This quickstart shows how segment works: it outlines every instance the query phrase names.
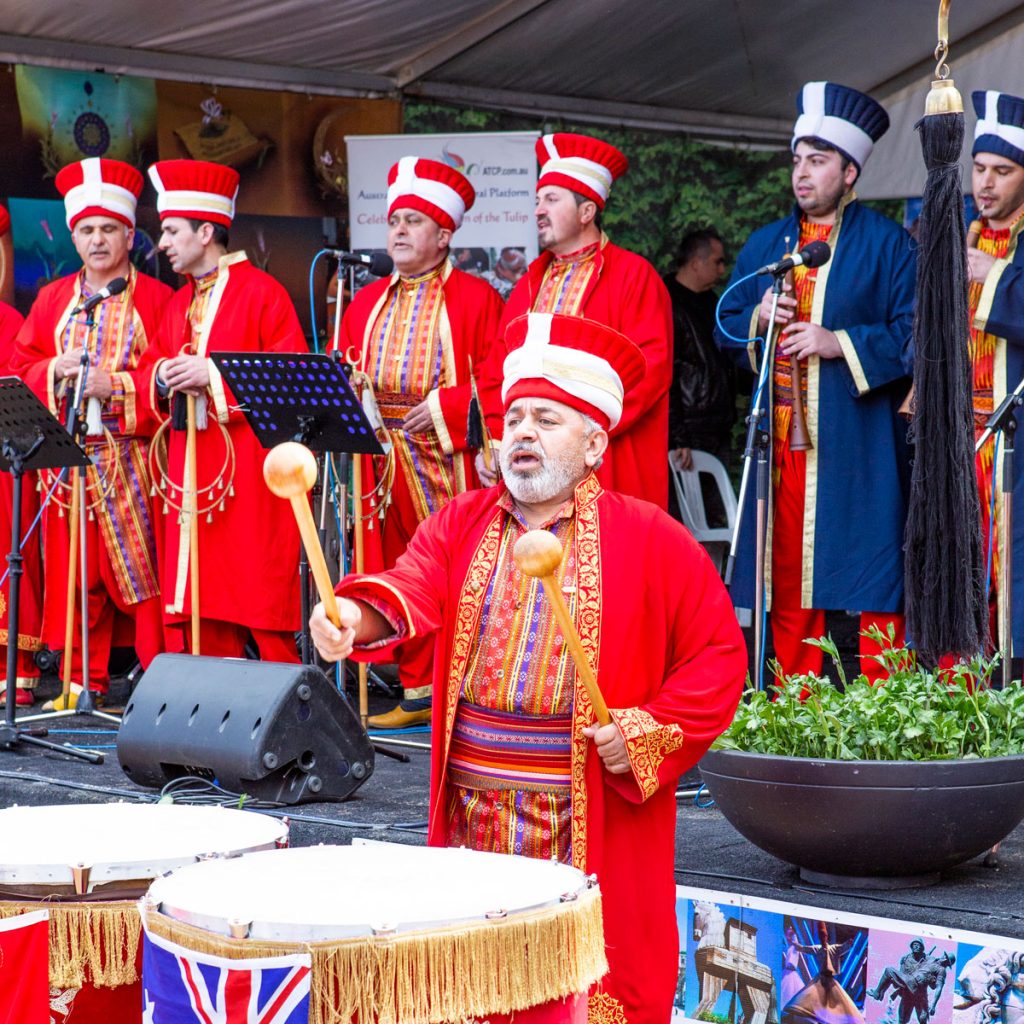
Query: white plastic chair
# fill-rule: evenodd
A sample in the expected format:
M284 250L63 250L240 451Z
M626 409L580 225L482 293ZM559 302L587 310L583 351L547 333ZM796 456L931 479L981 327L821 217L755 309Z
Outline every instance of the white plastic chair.
M725 466L715 456L695 448L691 452L694 468L682 471L674 466L670 455L670 473L683 521L698 542L705 544L711 542L721 542L730 543L737 510L737 500ZM711 475L719 491L727 522L725 527L712 528L708 526L700 477L701 472Z
M726 468L715 456L701 450L691 449L693 468L688 470L677 469L669 456L670 474L683 522L697 541L702 544L721 574L727 558L737 513L737 499ZM708 526L700 477L701 472L711 475L719 491L726 518L727 526L712 528ZM741 625L749 625L750 610L737 608L737 615Z

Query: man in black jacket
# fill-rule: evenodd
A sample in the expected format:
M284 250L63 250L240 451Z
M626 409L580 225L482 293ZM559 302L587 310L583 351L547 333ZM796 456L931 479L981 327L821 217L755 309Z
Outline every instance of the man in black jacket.
M681 240L677 253L677 271L664 277L672 302L674 333L673 378L669 398L669 446L674 464L681 469L692 469L692 448L707 451L728 465L731 458L731 434L736 414L736 373L731 361L719 351L714 341L715 307L718 299L713 287L725 276L725 254L722 239L713 227L688 232Z
M698 448L709 452L726 461L729 455L731 429L735 419L736 382L731 362L719 352L714 340L714 316L717 297L712 288L724 277L725 259L723 242L714 228L690 231L682 238L677 253L677 271L664 277L672 301L674 332L673 379L670 394L669 445L680 468L687 469L692 467L691 449Z

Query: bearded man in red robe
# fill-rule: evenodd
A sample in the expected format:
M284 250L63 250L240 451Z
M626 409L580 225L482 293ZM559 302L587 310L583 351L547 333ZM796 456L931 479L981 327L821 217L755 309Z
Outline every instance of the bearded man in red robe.
M324 658L366 657L410 637L436 633L429 843L559 860L597 874L602 891L609 973L589 996L591 1019L653 1024L669 1019L679 962L674 879L675 783L732 720L746 669L746 655L731 604L711 562L685 529L654 505L602 489L596 474L628 393L645 375L644 358L626 337L603 325L578 317L530 313L509 324L502 396L506 414L500 456L503 484L459 496L422 524L393 570L376 576L349 576L338 585L341 629L333 627L318 604L310 621L314 640ZM611 723L600 727L539 580L520 571L513 557L514 544L528 529L554 532L564 550L556 578L611 713Z

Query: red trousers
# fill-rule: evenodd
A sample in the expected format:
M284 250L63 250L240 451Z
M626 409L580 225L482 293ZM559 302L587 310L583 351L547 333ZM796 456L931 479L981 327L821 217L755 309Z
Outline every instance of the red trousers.
M295 664L300 662L294 634L290 632L253 629L240 624L219 620L200 618L200 652L202 656L241 658L245 656L245 645L251 634L262 660ZM181 638L179 650L189 653L192 649L190 623L176 629Z
M115 571L103 539L99 521L86 519L87 564L88 578L86 582L89 629L89 675L91 688L105 694L109 685L109 663L111 647L121 642L133 645L144 669L165 648L160 596L134 604L127 603L120 592ZM51 505L47 510L46 587L44 597L44 636L51 649L64 651L68 571L68 520L57 517L56 509ZM71 681L82 683L81 590L82 581L79 562L76 566L76 583L71 668Z
M806 473L806 453L789 451L788 442L776 440L773 460L778 479L774 494L774 513L772 543L772 600L770 620L776 656L785 674L820 674L823 666L823 651L803 642L808 638L817 639L825 634L825 609L801 608L804 508ZM901 646L904 642L904 616L896 613L862 611L860 615L860 633L875 624L886 634L890 622L895 630L894 645ZM873 682L886 676L885 668L873 657L879 652L879 645L861 634L859 640L860 669Z

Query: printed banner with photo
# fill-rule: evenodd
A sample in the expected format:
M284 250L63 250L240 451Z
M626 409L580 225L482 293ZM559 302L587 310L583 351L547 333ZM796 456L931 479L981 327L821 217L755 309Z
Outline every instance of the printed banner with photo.
M358 251L382 251L386 245L387 219L387 172L403 156L427 157L448 164L466 175L476 191L476 200L453 239L451 253L456 266L489 281L505 299L539 249L533 215L537 175L535 152L536 132L347 136L350 247Z
M673 1019L737 1024L1024 1024L1024 941L864 915L851 914L680 886L677 890L677 916L680 933L680 967Z

